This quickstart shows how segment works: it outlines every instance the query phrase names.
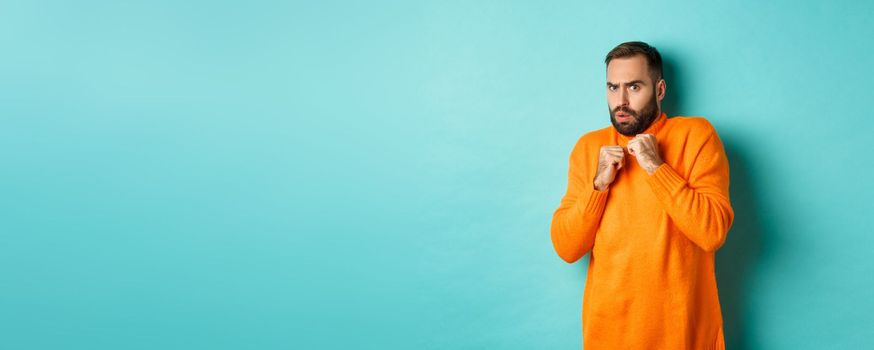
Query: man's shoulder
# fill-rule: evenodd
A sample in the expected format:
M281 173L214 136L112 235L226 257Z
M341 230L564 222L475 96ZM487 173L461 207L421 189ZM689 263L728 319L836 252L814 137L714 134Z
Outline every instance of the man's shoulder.
M572 151L572 155L581 156L583 154L590 155L596 155L602 145L609 144L612 136L611 130L612 126L586 132L584 132L577 140Z
M699 116L675 116L667 119L667 123L669 124L672 131L694 137L698 137L706 139L717 133L714 127L705 117Z
M582 134L579 138L578 143L595 142L599 142L603 141L608 140L613 136L613 126L608 126L603 128L589 131Z

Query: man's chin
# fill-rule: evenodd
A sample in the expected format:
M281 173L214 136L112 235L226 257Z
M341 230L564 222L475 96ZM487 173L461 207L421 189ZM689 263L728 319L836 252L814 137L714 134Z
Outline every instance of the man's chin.
M626 134L634 129L635 129L635 123L633 122L617 122L613 125L616 130L622 134Z

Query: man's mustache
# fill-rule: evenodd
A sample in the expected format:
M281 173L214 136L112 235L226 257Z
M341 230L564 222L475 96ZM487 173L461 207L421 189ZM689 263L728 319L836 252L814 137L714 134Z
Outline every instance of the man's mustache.
M618 107L614 109L613 114L615 115L616 113L621 112L634 116L634 117L638 117L638 113L637 112L626 107Z

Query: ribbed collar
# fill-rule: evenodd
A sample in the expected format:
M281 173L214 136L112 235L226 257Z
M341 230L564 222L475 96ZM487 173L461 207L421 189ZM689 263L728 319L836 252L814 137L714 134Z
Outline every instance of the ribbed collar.
M641 134L657 134L663 127L667 120L667 116L665 113L661 113L659 117L651 123L651 125ZM613 127L613 131L621 145L625 145L629 141L635 137L633 136L626 136L621 134Z

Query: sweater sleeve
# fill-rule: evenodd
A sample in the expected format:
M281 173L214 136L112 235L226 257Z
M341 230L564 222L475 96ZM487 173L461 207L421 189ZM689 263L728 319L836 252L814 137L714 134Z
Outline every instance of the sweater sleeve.
M704 251L713 252L722 246L733 221L734 214L729 199L729 165L722 143L715 131L710 127L711 133L699 150L690 171L689 179L684 179L675 169L666 163L662 164L647 180L654 193L674 223L685 236Z
M596 232L600 223L601 217L604 211L609 190L601 191L595 190L593 186L594 171L590 179L586 170L598 164L588 164L589 158L579 141L571 154L569 163L568 180L567 190L553 216L551 224L551 239L556 253L564 260L569 263L574 263L593 248Z

